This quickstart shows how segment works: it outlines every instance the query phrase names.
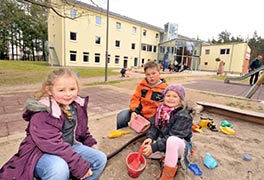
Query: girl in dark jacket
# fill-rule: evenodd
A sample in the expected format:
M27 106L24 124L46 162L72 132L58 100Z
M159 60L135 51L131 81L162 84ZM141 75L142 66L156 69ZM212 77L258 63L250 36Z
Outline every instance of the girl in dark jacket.
M31 99L26 102L26 110L23 115L24 119L29 122L26 131L27 135L21 144L18 153L13 156L0 170L0 180L9 180L13 179L20 180L32 180L36 177L43 180L69 180L70 175L82 180L95 180L99 178L106 164L106 155L102 152L98 150L97 143L90 133L88 127L88 120L87 111L88 97L84 98L78 97L79 89L77 78L74 72L67 68L60 68L50 73L40 92L36 94L35 98Z
M158 106L155 118L151 123L151 127L146 136L147 136L146 140L143 142L144 148L143 153L146 157L153 156L158 154L165 157L165 161L162 173L160 180L172 180L174 177L178 167L178 159L181 159L181 164L184 169L188 164L188 160L187 156L190 154L191 150L192 124L193 119L191 115L191 111L184 108L183 103L182 103L185 97L185 91L182 85L175 84L173 85L169 85L163 92L164 97L164 101Z

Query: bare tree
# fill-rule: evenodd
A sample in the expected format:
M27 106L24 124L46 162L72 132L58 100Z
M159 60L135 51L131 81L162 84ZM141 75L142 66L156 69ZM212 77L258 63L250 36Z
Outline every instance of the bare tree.
M85 15L88 13L84 11L80 11L77 13L79 14L74 17L70 16L70 14L67 14L66 11L61 11L61 6L63 5L72 8L77 6L77 2L81 2L77 0L61 0L57 2L53 2L50 0L19 0L22 1L37 5L51 10L59 16L63 18L75 19ZM93 0L90 0L90 1L94 6L99 7Z

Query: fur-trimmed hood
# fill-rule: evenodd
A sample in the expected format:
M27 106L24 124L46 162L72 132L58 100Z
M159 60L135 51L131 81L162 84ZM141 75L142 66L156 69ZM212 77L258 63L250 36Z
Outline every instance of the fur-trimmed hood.
M47 112L51 114L53 116L59 119L62 114L61 110L58 103L52 98L50 97L45 97L39 100L38 100L34 98L29 98L25 103L25 111L23 115L23 117L26 121L30 121L31 117L34 113L41 112ZM85 101L85 99L81 97L77 96L75 100L73 100L81 106L83 106Z

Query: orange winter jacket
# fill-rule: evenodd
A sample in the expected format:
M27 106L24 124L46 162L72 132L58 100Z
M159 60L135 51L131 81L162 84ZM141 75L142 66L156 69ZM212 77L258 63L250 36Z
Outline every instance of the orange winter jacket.
M138 85L130 101L130 106L129 108L130 112L137 112L135 113L140 114L143 116L148 119L155 115L156 110L158 106L159 102L162 98L162 92L167 86L165 79L161 79L161 83L158 85L154 87L151 87L148 83L146 79L143 79Z

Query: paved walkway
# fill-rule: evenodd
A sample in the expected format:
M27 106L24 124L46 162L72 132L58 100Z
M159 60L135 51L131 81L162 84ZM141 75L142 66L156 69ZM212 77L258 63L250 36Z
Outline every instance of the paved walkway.
M224 81L214 80L196 80L191 83L187 84L184 84L184 87L188 88L193 89L210 92L228 95L234 96L245 97L246 95L252 87L247 84L239 83L240 82L232 83L224 83ZM264 99L264 86L262 86L258 88L258 89L251 98L256 100L263 101Z
M23 105L26 99L32 95L36 87L35 86L28 88L24 87L20 89L15 87L13 92L6 91L6 94L1 88L0 95L0 138L15 135L21 133L23 133L26 127L27 123L22 119ZM120 110L128 107L130 97L134 90L126 91L123 89L115 87L108 85L102 85L98 86L92 86L86 87L81 89L81 95L90 95L89 110L89 118L96 118L104 116L108 114L113 114ZM198 80L183 85L188 88L224 94L235 96L245 96L245 95L251 87L249 85L234 83L226 84L222 81L206 80ZM190 75L190 74L196 76L197 74L202 75L200 74L206 75L206 72L181 72L183 73L164 74L164 76L174 76L176 77ZM264 88L262 85L254 95L252 99L264 100ZM104 82L104 76L99 78L92 78L80 81L83 83ZM144 74L137 73L133 73L132 76L134 78L143 78ZM120 76L112 76L108 78L109 81L114 80L120 80Z

